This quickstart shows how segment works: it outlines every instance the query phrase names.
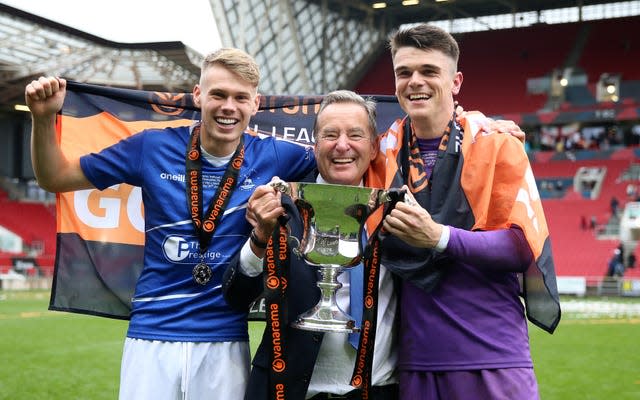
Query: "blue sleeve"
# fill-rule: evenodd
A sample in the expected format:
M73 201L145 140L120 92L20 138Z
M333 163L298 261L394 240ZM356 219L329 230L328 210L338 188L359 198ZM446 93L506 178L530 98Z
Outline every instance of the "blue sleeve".
M316 163L313 151L311 147L307 147L281 140L277 140L274 145L275 147L275 155L278 159L278 176L283 180L293 182L300 181L312 171L315 167Z
M458 261L487 271L498 272L525 272L533 260L533 255L524 234L520 228L514 226L509 229L502 229L490 231L471 231L450 227L450 239L444 254Z
M86 178L98 189L102 190L115 184L126 183L136 186L141 186L142 182L140 166L144 157L144 150L143 146L145 131L144 131L124 139L117 143L102 150L98 153L90 153L80 158L80 165Z

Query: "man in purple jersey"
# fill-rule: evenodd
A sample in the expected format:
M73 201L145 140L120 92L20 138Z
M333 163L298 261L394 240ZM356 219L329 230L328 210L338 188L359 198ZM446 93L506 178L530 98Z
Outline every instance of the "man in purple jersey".
M208 55L203 62L200 80L193 90L194 102L201 110L201 120L190 126L144 130L96 153L84 155L78 159L68 159L62 152L56 138L56 114L62 107L66 91L66 80L55 77L42 77L26 86L25 97L32 114L32 162L39 184L48 191L59 192L96 188L101 190L123 182L140 187L145 208L145 237L144 264L132 301L133 307L122 358L119 399L189 400L202 399L243 399L249 373L250 359L246 313L231 309L222 296L222 275L228 261L238 252L249 235L251 227L245 218L245 205L255 186L268 183L274 175L296 182L314 168L315 161L311 150L295 144L246 133L250 118L258 111L260 96L257 91L260 76L258 66L250 56L241 50L225 48ZM179 176L183 178L167 180L165 176Z
M404 278L400 294L401 317L398 366L401 399L413 400L492 399L538 399L539 395L529 348L527 323L520 296L521 290L518 275L533 267L534 256L521 227L513 223L497 229L472 230L476 217L461 181L465 176L462 152L464 135L468 135L453 117L454 99L462 84L462 73L457 70L459 50L455 39L442 29L426 24L420 24L394 32L389 41L393 61L397 99L408 117L393 128L393 133L405 132L401 144L383 137L381 148L398 146L398 159L387 156L386 163L398 163L391 175L387 164L386 181L391 186L407 185L406 199L385 218L384 227L389 235L384 241L382 264ZM521 158L527 158L508 138L501 142ZM488 135L479 135L472 140L494 140ZM515 193L505 201L516 203ZM488 210L489 217L494 212L493 205Z

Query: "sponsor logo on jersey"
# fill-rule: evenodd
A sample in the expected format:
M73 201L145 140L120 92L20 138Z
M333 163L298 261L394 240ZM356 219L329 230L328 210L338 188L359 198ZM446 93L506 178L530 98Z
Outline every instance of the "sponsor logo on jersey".
M162 250L165 258L171 262L182 264L196 263L200 261L199 244L195 236L168 235L164 240L162 244ZM204 254L206 261L217 261L228 256L218 251L206 251Z

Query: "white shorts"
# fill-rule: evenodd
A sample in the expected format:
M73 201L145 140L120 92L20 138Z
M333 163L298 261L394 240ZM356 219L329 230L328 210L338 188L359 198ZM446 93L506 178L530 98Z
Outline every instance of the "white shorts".
M154 341L126 338L122 357L119 400L197 400L202 399L213 400L218 399L243 400L250 370L250 351L248 342L174 342Z

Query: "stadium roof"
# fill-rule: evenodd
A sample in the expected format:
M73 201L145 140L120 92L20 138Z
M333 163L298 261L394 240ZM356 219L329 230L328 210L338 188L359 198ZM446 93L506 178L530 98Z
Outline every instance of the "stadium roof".
M492 1L478 0L430 0L414 1L418 4L403 5L403 3L414 3L406 0L353 0L347 2L343 0L329 0L330 7L339 13L347 7L350 9L349 13L356 18L361 17L372 10L382 15L389 26L397 27L401 25L420 21L424 22L470 18L476 18L486 16L532 12L538 12L544 10L586 6L609 3L616 3L616 1L590 0L499 0ZM385 4L385 8L374 8L374 4L381 4Z
M377 57L388 32L402 24L420 21L435 21L469 19L482 25L484 16L500 14L535 13L546 10L617 2L603 0L539 1L422 0L413 6L403 6L401 0L305 0L274 1L270 0L209 0L219 28L223 45L243 48L255 57L261 66L263 78L260 90L266 93L316 94L339 88L352 88ZM24 85L37 76L53 74L83 82L160 91L190 91L198 78L201 55L179 42L161 42L126 44L109 41L0 3L0 109L6 109L23 101ZM386 8L374 9L372 4L386 2Z
M385 48L386 36L401 25L416 22L432 22L453 33L500 28L516 28L541 23L576 22L586 17L594 19L621 16L630 11L640 15L640 2L620 2L602 7L605 3L617 2L597 0L550 1L546 0L528 1L503 0L493 1L469 0L421 0L410 6L405 6L410 0L313 0L301 1L245 0L241 2L233 0L210 0L223 44L243 48L255 57L261 68L263 77L260 90L264 93L295 94L319 94L340 88L354 88ZM383 4L385 8L374 8L374 4Z
M115 86L167 91L190 91L199 76L199 63L202 56L180 42L160 42L125 44L109 41L35 15L4 5L0 3L0 90L0 109L18 103L23 103L25 85L33 79L42 75L56 75L70 78L78 81Z

